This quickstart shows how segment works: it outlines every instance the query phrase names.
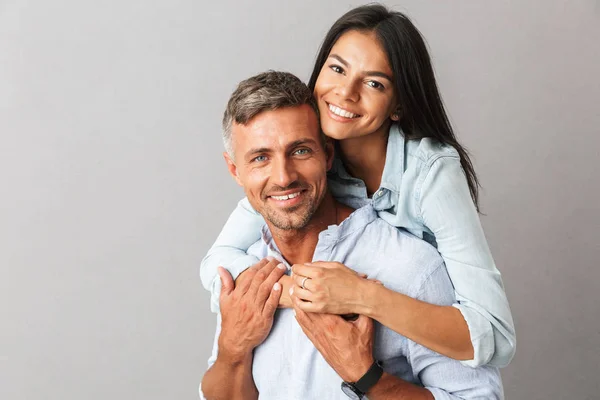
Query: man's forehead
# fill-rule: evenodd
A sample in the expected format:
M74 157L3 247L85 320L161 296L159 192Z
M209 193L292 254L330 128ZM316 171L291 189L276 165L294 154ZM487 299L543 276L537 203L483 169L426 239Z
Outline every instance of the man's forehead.
M315 112L308 106L304 107L291 107L274 110L265 111L257 115L245 124L239 124L234 122L232 126L232 136L234 147L244 147L239 149L243 154L251 148L262 147L281 147L299 141L318 141L320 136L317 117Z

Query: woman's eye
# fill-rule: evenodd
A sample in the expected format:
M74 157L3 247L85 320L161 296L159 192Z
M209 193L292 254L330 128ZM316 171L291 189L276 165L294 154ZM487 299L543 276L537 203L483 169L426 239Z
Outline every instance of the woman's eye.
M385 88L380 82L374 81L369 81L367 82L368 86L369 86L376 89L383 90Z
M342 73L344 72L342 68L339 66L335 65L331 65L330 68L333 71L337 73Z

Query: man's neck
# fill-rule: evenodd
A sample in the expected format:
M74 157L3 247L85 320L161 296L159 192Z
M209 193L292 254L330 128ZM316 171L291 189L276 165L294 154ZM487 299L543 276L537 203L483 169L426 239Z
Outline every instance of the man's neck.
M304 228L292 230L285 230L279 229L267 222L273 238L282 255L288 263L293 264L307 263L312 261L314 253L318 240L320 232L324 231L331 225L336 225L340 223L352 213L352 209L338 202L327 192L319 207L309 222Z

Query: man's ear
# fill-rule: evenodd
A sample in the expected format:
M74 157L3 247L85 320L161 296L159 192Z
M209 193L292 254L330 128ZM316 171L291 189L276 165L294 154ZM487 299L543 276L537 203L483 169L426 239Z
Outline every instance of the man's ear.
M327 165L326 170L329 171L332 167L335 154L335 143L333 139L329 138L327 138L325 144L325 148Z
M238 174L237 167L234 161L227 152L224 152L223 155L225 160L227 164L228 170L231 176L235 179L238 184L238 185L243 186L239 178Z

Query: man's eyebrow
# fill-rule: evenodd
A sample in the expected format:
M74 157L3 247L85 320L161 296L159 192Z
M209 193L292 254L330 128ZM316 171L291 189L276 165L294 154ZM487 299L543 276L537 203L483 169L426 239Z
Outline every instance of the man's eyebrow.
M388 80L388 81L393 82L393 80L391 76L380 71L364 71L363 73L368 76L374 76L381 77ZM329 57L335 59L348 69L349 67L349 63L340 56L336 54L330 54Z
M267 153L271 151L270 149L265 147L260 147L262 148L257 148L251 149L247 152L246 152L245 156L246 158L256 154L265 153Z
M301 145L316 145L317 143L317 141L311 138L304 138L292 142L286 146L289 150L290 149L297 147Z

